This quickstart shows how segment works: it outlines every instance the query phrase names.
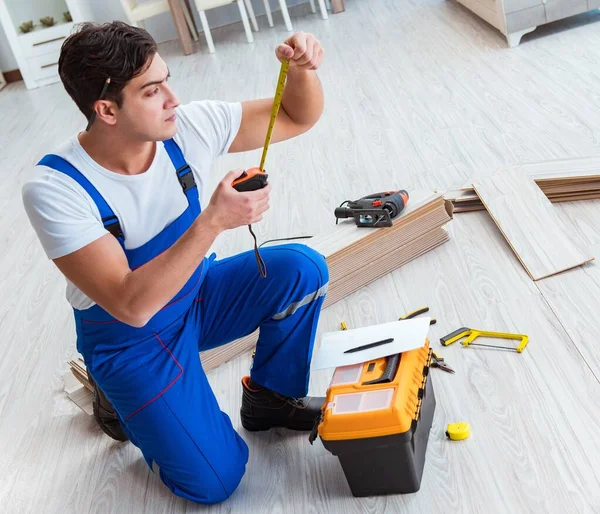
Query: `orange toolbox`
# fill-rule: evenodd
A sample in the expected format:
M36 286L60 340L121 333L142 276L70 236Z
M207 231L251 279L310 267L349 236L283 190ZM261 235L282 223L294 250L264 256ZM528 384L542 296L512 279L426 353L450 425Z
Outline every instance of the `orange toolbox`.
M429 372L432 353L427 339L422 348L358 364L336 368L322 410L321 418L317 422L310 437L311 443L319 436L325 448L338 457L353 495L357 497L391 494L412 493L419 490L424 467L427 444L435 410L436 402Z

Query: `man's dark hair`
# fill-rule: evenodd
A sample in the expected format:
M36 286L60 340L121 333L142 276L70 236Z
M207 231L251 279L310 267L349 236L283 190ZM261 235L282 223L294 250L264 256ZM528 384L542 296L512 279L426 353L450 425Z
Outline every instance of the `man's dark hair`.
M75 32L66 39L62 46L59 61L59 73L65 89L88 120L92 114L94 103L98 100L108 78L110 78L110 83L103 98L115 101L120 108L122 104L122 90L130 80L144 72L148 67L157 50L156 41L144 30L116 21L104 24L86 23L80 24Z

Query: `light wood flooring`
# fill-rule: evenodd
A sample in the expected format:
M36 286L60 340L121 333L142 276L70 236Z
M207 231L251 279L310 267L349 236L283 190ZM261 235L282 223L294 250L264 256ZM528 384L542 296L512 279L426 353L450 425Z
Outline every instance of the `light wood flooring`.
M318 443L310 447L306 436L279 431L255 435L243 433L251 449L248 471L237 492L225 503L207 509L172 496L147 467L136 448L112 441L63 394L61 376L75 351L72 314L64 298L64 279L44 256L21 206L20 189L29 166L83 126L83 120L60 84L29 92L13 83L0 93L0 319L2 338L0 369L0 511L8 513L173 513L178 512L287 513L566 513L600 513L600 315L600 264L596 262L533 283L486 212L457 214L449 226L451 241L324 311L318 331L336 330L341 320L354 327L389 321L418 306L429 305L438 322L431 330L431 342L457 372L453 376L434 369L431 375L438 402L420 491L414 495L353 499L337 460ZM600 155L600 13L593 13L537 29L512 51L499 33L451 0L346 0L346 12L323 21L305 6L291 9L296 28L317 33L327 50L321 75L326 95L326 112L317 127L296 140L270 148L268 166L273 184L272 207L267 219L256 227L259 239L313 234L334 223L333 210L342 200L389 188L444 190L504 166L530 161ZM241 25L213 31L217 53L208 56L202 43L199 53L184 58L175 42L161 45L182 101L200 98L244 99L272 95L279 66L273 56L275 45L289 35L276 15L277 26L270 30L262 17L254 46L246 44ZM523 354L453 346L441 349L437 338L464 325L483 329L527 333L531 341ZM210 373L209 379L223 408L239 428L240 379L251 363L247 354ZM573 233L600 252L600 201L554 205L559 215ZM247 230L240 229L220 238L214 247L221 256L251 248ZM259 152L229 156L215 164L215 180L228 169L257 165ZM447 422L470 421L473 435L464 442L449 442L443 435ZM324 394L332 373L322 371L312 376L311 393Z

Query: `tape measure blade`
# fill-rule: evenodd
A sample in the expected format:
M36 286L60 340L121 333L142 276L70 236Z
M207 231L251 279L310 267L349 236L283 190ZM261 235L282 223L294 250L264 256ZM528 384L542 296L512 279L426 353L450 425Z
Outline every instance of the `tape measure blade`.
M264 145L259 168L264 172L264 164L266 160L266 157L271 140L274 126L282 100L286 77L289 67L289 61L286 57L282 59L280 71L272 108L271 116Z

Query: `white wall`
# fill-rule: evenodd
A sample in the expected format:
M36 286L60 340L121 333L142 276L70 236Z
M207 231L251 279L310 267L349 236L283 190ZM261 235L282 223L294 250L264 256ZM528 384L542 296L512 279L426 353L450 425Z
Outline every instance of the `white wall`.
M16 69L18 67L15 59L13 55L6 36L2 26L0 23L0 71L8 71Z
M92 11L94 19L91 21L103 22L115 20L126 20L120 0L78 0L83 4L87 4ZM177 33L170 14L165 14L146 21L146 27L155 39L160 42L177 39ZM211 28L221 26L240 21L239 11L236 5L232 4L207 11L207 18ZM13 56L2 28L0 24L0 71L9 71L17 68L17 64ZM257 17L265 13L262 0L251 0ZM291 6L308 2L308 0L287 0L287 6ZM200 23L193 0L190 1L198 27L201 28ZM279 8L277 0L270 0L273 11ZM280 15L275 18L277 23L284 24Z

